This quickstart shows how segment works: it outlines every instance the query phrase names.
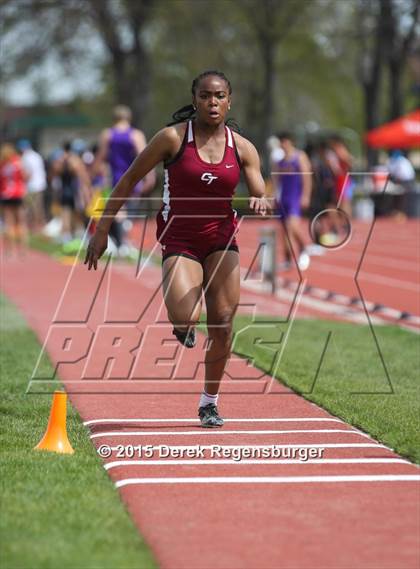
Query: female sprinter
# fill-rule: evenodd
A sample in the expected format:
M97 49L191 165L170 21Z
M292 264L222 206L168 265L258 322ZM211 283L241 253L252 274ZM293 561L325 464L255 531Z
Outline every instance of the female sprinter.
M224 122L231 105L231 84L222 72L206 70L192 82L192 104L173 114L174 122L157 133L138 156L116 185L94 235L89 243L85 261L89 270L97 267L97 261L107 248L107 238L112 219L138 182L160 162L164 163L164 186L163 205L157 217L157 237L162 247L163 265L163 292L169 318L174 327L173 333L184 346L191 348L195 345L195 326L200 318L202 291L206 301L209 344L205 359L205 386L199 402L199 416L203 427L218 427L223 425L223 419L218 415L217 404L219 387L230 352L232 336L232 322L239 302L240 272L238 248L235 237L236 229L236 213L230 205L242 168L250 195L249 206L257 214L265 215L269 206L264 195L265 186L260 170L259 156L254 146L239 134L233 133Z

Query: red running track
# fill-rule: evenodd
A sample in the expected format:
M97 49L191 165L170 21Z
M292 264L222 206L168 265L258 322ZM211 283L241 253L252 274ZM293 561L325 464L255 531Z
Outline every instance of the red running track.
M96 448L108 443L113 454L104 463L140 530L148 542L162 568L221 569L257 568L354 569L413 569L419 567L419 469L369 437L298 396L245 363L234 359L229 363L220 408L228 420L223 430L211 431L199 429L196 417L197 397L202 385L203 342L188 353L172 341L169 327L165 322L155 268L145 268L137 280L126 268L88 273L80 264L72 270L39 253L30 253L24 262L10 261L4 264L2 288L6 295L20 307L55 363L73 403L86 423ZM282 459L245 459L239 462L211 455L214 444L228 449L244 447L250 450L275 445L279 450L294 447L324 449L324 455L316 460ZM117 457L118 445L151 445L153 457ZM198 447L205 457L159 458L159 448L170 447L174 452ZM134 362L127 375L138 379L123 379L124 362L118 361L118 349ZM111 353L117 357L113 365L106 361ZM34 379L31 387L36 389L42 380ZM84 355L89 341L89 356Z
M309 270L300 275L306 286L336 293L347 297L339 302L333 297L324 304L319 297L305 291L300 299L295 316L347 320L368 324L362 304L349 306L347 301L353 298L360 298L360 292L367 305L369 315L374 323L397 323L402 311L414 316L412 320L404 320L403 324L414 330L420 330L420 220L409 220L402 224L389 219L378 219L374 222L352 221L352 235L347 244L337 250L325 249L322 256L312 256ZM286 316L289 312L300 281L300 276L297 268L277 274L279 284L277 296L269 298L266 287L252 276L253 270L258 268L258 262L253 263L260 243L260 230L270 228L278 228L278 220L250 217L245 217L240 220L238 241L241 253L241 265L244 276L251 267L251 275L242 290L251 290L253 294L262 293L262 297L280 303L275 307L280 314ZM156 245L154 221L150 219L147 224L138 224L132 234L137 244L160 255L160 248ZM392 309L384 312L373 312L372 307L377 304ZM284 259L279 240L276 254L278 263ZM302 225L310 243L308 225L305 220ZM286 279L290 282L289 290L285 291L282 283ZM260 305L262 313L273 313ZM357 283L356 276L359 268Z
M419 280L420 254L420 220L409 220L403 225L387 219L378 219L374 224L358 221L352 221L352 236L347 244L336 250L325 250L325 255L318 257L312 257L309 270L302 274L308 285L323 288L345 295L358 296L355 280L358 267L361 262L358 280L365 300L383 304L388 307L410 312L416 315L420 314ZM259 220L245 220L246 231L242 231L239 238L245 261L250 261L258 239L258 231L262 224L276 227L277 222L259 222ZM286 275L298 279L297 270ZM281 261L281 251L278 251L278 260Z

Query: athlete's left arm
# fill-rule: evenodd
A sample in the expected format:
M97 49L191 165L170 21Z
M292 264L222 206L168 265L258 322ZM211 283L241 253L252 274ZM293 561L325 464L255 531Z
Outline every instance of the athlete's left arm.
M312 166L310 160L305 152L301 151L299 154L299 160L301 172L302 173L303 189L301 201L301 206L305 209L309 207L311 198L312 190Z
M249 203L249 207L257 213L264 215L271 210L270 204L265 196L265 183L261 173L260 161L258 153L253 144L246 139L238 136L235 140L237 147L250 197Z
M141 192L142 195L146 195L150 193L154 189L156 182L156 173L154 168L143 178L143 184ZM143 132L136 129L133 133L132 137L135 148L138 155L143 151L147 143L146 138Z

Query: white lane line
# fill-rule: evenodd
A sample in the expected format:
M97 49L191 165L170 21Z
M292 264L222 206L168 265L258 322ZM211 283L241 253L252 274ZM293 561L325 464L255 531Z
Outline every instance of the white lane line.
M353 306L337 303L331 301L314 298L312 295L304 294L298 299L302 307L312 311L336 315L344 320L363 324L367 324L367 318L362 305L358 306ZM251 281L241 281L242 287L260 294L265 294L271 291L269 282L262 283ZM371 312L376 303L365 300L365 306L369 313L369 318L372 324L382 325L389 324L389 319L382 318L379 316L382 312L376 313ZM420 322L420 318L416 316L411 316L409 322L401 321L393 323L412 332L418 332L416 327ZM291 303L295 301L295 293L281 288L276 293L276 298L288 303L289 308ZM320 288L323 298L326 291Z
M383 267L387 269L389 266L389 257L384 255L372 254L367 251L365 259L365 263L371 265L377 265ZM406 260L399 260L393 259L392 264L394 269L404 270L418 273L418 266L415 262L411 262ZM348 259L351 261L353 260L358 263L361 257L361 253L353 253L348 251L345 253L341 249L340 256L340 261L344 261Z
M390 318L397 319L397 320L400 318L401 314L402 311L391 308L385 307L381 309L380 310L380 314L384 316L389 316ZM413 318L413 322L414 324L414 320Z
M247 434L257 435L270 434L289 434L312 433L342 433L353 434L369 438L368 435L352 429L339 429L287 430L246 430L242 431L238 430L230 431L226 430L204 429L200 430L192 431L149 431L121 431L98 433L90 435L91 439L106 437L115 437L144 436L148 437L153 436L178 436L201 435L214 435Z
M362 305L356 306L351 306L348 304L325 299L326 290L314 287L309 294L304 294L298 299L302 307L314 311L336 315L345 320L363 324L367 324L367 319ZM259 282L248 280L244 281L241 273L241 285L244 289L261 294L265 294L271 292L270 283L266 282ZM365 300L364 302L372 324L389 324L389 320L381 317L383 311L372 313L375 303ZM295 301L295 292L287 289L279 288L276 293L276 298L282 302L287 303L290 307L290 303ZM394 324L414 332L417 331L416 325L420 324L420 318L412 315L408 323L399 321ZM400 311L393 309L389 309L388 317L400 317ZM295 289L299 283L295 282ZM346 297L341 295L342 299Z
M198 419L190 418L164 418L160 419L156 418L134 418L120 419L113 418L109 419L96 419L83 422L85 426L104 423L181 423L185 422L198 423ZM298 418L292 417L294 418L232 418L224 419L225 423L240 423L244 422L248 423L271 422L336 422L343 423L342 420L335 418L322 418L318 417Z
M418 285L415 283L406 281L368 272L362 269L358 278L359 284L362 280L363 284L367 281L400 290L403 289L414 292L418 292ZM339 275L345 277L354 278L355 270L334 265L334 275ZM332 270L332 266L318 261L314 267L321 272L326 272L330 274Z
M218 483L223 484L256 484L279 483L287 484L292 483L329 483L352 482L394 482L405 481L409 482L420 481L420 475L348 475L326 476L289 476L267 477L213 477L169 478L131 478L120 480L114 485L118 488L130 485L143 484L214 484Z
M327 264L331 259L331 263L332 269L337 256L333 259L329 255L334 256L335 252L339 253L339 258L340 262L347 260L346 267L353 263L356 267L362 255L362 250L360 246L365 244L364 239L356 243L352 243L357 247L353 247L350 243L343 249L336 250L332 249L326 249L324 255L321 255ZM372 248L376 245L371 243L369 249L366 253L365 259L365 263L371 265L378 265L387 268L389 267L389 256L386 256L386 250L377 246L376 251ZM415 249L414 256L401 258L397 259L393 259L392 266L396 269L418 272L418 266L415 261L415 254L419 251ZM241 244L241 252L245 253L247 252L254 256L256 249ZM313 259L317 255L310 255ZM403 248L406 249L406 244Z
M314 311L324 313L337 315L345 320L363 324L367 323L366 314L360 308L347 306L339 304L335 304L329 301L317 299L313 297L304 294L298 299L302 307ZM268 293L271 290L268 282L261 283L252 281L241 281L241 286L246 289L262 294ZM276 298L290 303L295 301L295 294L289 290L280 288L276 293ZM382 319L375 314L370 314L370 319L373 324L380 324L389 323L389 321Z
M342 305L347 308L351 306L354 308L354 305L351 305L350 304L351 297L339 294L333 293L334 294L333 298L328 299L328 301L333 303ZM402 311L397 309L389 308L385 306L379 310L380 316L388 316L395 319L399 319ZM330 291L323 289L316 288L312 288L309 292L304 293L311 296L316 296L322 299L327 300L326 298ZM371 310L375 307L375 302L365 301L366 309ZM410 322L415 323L420 323L420 319L412 315L410 317ZM299 285L296 281L295 286Z
M171 465L181 466L186 465L191 466L212 465L210 466L221 465L257 465L268 464L275 465L279 464L292 465L302 464L306 465L317 464L381 464L395 463L408 465L412 465L410 462L403 459L391 458L387 459L379 458L370 458L354 459L350 458L330 459L315 459L301 460L297 459L244 459L240 460L226 459L209 459L197 460L193 459L189 460L183 459L179 460L175 459L169 460L131 460L115 461L104 464L105 470L121 466L173 466Z

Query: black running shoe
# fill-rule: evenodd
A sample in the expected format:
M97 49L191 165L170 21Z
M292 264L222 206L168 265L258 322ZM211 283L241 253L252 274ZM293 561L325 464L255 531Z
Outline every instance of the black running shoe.
M216 405L210 403L205 406L199 408L198 413L201 422L201 426L207 428L220 427L224 425L223 419L219 416L218 411Z
M195 329L193 328L187 329L189 330L185 332L175 329L177 328L173 328L173 333L181 344L188 348L193 348L196 344L196 340Z

